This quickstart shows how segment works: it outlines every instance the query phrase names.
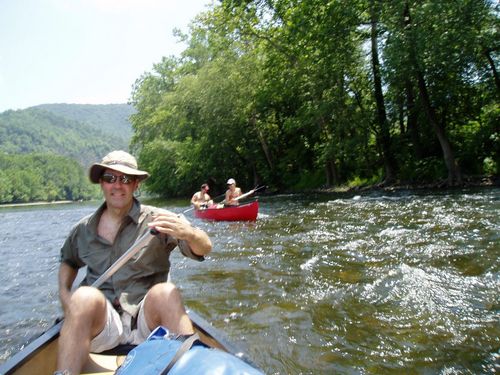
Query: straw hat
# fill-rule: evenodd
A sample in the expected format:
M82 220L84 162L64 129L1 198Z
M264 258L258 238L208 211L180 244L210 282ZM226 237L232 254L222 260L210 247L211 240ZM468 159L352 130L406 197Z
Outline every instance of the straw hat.
M127 175L136 176L141 181L149 177L149 172L138 170L136 158L124 151L119 150L117 151L112 151L105 156L100 163L94 163L89 170L89 176L92 183L98 183L105 169L112 169Z

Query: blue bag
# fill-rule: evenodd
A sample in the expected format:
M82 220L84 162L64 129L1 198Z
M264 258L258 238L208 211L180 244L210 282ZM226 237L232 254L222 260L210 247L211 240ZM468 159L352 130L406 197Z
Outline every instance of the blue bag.
M262 372L232 354L219 350L197 345L190 347L197 336L188 338L183 342L169 337L168 330L160 326L151 333L147 340L129 352L123 364L118 369L116 375L157 375L161 374L178 375L216 375L263 375Z

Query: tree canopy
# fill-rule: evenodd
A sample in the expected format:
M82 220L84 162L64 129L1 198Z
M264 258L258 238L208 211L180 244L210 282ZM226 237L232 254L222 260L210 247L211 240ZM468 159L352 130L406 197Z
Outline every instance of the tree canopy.
M15 155L0 155L0 203L22 203L38 201L83 200L97 196L98 189L90 184L86 173L78 162L58 155L37 154Z
M189 43L180 58L166 57L136 81L131 100L138 112L131 117L134 130L132 148L139 154L142 167L153 173L147 187L153 192L165 195L189 194L206 180L222 188L226 179L232 176L247 188L263 182L281 189L298 189L369 183L419 183L442 180L449 185L461 184L464 176L498 173L499 159L500 88L497 68L500 47L498 5L487 0L454 2L401 0L390 2L374 0L292 2L280 0L245 0L219 2L192 22L189 35L178 35Z

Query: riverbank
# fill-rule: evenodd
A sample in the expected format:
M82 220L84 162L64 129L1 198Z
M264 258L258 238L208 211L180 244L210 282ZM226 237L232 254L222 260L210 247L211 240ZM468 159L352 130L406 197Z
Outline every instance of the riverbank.
M371 185L351 186L342 186L314 189L311 191L322 193L344 193L353 192L376 191L376 190L383 191L414 190L456 189L476 187L500 187L500 176L475 176L473 177L464 177L462 184L450 187L446 185L446 180L429 183L403 183L399 182L392 184L388 184L380 183Z
M370 185L349 186L345 185L341 186L327 187L312 189L307 189L299 191L280 191L276 189L269 189L259 192L259 195L273 195L281 193L341 193L373 191L382 191L417 190L452 189L470 188L473 187L500 187L500 176L475 176L471 177L464 177L462 185L450 187L446 185L446 180L438 181L430 183L403 183L385 184L381 183ZM77 203L82 201L63 200L65 201L50 201L0 204L0 208L48 205ZM154 200L163 198L153 196L143 195L141 201L149 199ZM189 200L189 197L184 198Z
M16 207L31 206L47 205L62 204L66 204L73 203L76 201L65 200L63 201L50 201L36 202L18 203L0 204L0 208Z

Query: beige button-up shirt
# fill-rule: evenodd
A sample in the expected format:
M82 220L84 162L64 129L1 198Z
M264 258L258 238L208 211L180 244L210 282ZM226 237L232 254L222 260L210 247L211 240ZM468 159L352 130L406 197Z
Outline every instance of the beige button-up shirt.
M124 253L129 249L136 240L149 230L148 223L152 221L152 216L157 208L141 204L135 199L134 204L116 236L114 243L111 243L97 234L97 225L106 206L106 202L94 213L84 218L74 226L62 247L60 260L77 269L87 265L87 273L82 285L91 285ZM194 254L186 241L176 239L166 235L159 235L152 240L103 284L99 288L111 302L119 301L122 309L135 316L138 310L138 305L150 288L157 283L167 281L170 265L170 253L178 246L183 255L193 259L201 261L205 257Z

